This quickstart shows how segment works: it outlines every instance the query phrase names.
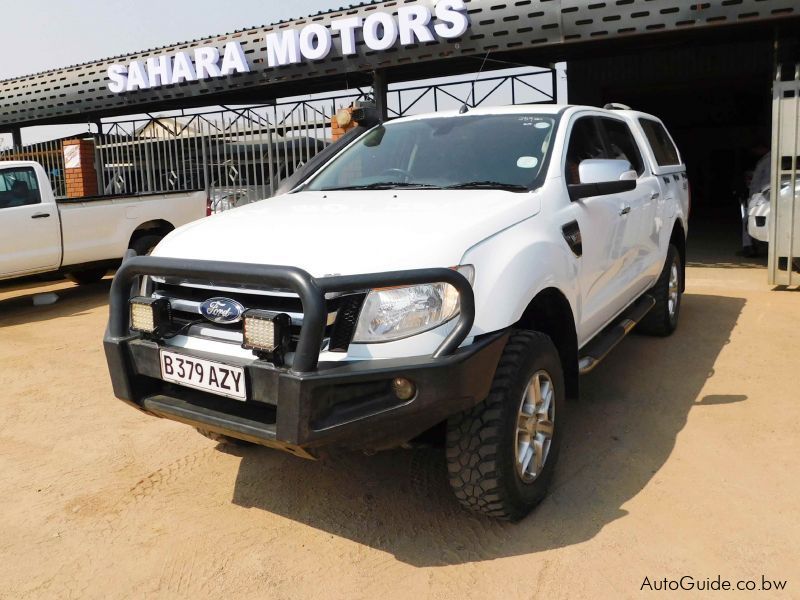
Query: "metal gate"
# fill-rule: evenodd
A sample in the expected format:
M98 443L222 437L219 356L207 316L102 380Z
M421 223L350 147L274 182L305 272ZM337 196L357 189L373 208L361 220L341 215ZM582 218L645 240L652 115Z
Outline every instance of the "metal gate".
M772 178L770 200L769 284L788 286L800 285L800 189L798 179L798 163L800 159L800 62L787 74L785 69L779 69L773 91Z
M62 149L62 140L53 140L24 146L0 150L0 161L35 161L41 164L47 173L56 198L66 197L66 181L64 169L64 157Z
M338 109L372 97L372 89L353 88L333 95L286 99L272 104L239 107L225 106L212 110L190 110L106 120L95 137L95 163L100 193L104 195L130 195L201 189L208 189L212 211L217 212L272 196L284 180L332 141L331 119ZM557 84L554 70L526 67L469 76L454 77L389 86L387 106L390 118L444 110L456 110L465 103L471 106L550 103L555 102ZM62 139L0 152L0 160L36 160L45 166L58 197L66 196Z
M371 98L371 89L354 88L331 96L310 96L304 99L291 99L268 105L241 107L224 107L212 112L188 111L130 119L117 119L104 122L96 140L99 187L104 194L135 194L207 188L213 212L217 212L272 196L283 181L332 141L331 118L338 109ZM555 103L557 83L554 69L518 68L478 78L474 76L447 78L426 84L390 86L387 97L389 117L456 109L465 103L473 107L482 105Z

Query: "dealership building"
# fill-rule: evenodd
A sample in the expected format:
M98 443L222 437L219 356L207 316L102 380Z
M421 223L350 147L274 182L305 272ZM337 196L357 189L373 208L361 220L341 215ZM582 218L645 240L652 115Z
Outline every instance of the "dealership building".
M773 194L769 274L772 285L800 285L800 194L794 193L800 147L800 2L794 0L395 0L362 4L297 19L0 82L0 132L12 134L15 147L0 158L30 157L43 163L63 196L150 192L200 187L213 188L220 204L267 196L296 168L332 139L337 108L357 102L373 102L385 119L424 110L447 110L463 104L565 102L558 95L556 63L567 62L569 103L602 106L613 101L660 116L676 139L687 164L695 216L734 229L746 171L771 147L773 189L786 188L790 193ZM95 134L79 140L26 144L25 127L87 123Z

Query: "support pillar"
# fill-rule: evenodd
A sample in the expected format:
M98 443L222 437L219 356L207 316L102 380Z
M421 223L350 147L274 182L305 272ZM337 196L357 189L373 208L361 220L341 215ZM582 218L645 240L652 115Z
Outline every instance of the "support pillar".
M385 71L381 70L377 70L373 72L373 93L379 117L382 121L388 120L388 79Z
M63 142L67 198L80 198L90 196L98 195L98 179L95 167L95 150L94 139L72 139Z

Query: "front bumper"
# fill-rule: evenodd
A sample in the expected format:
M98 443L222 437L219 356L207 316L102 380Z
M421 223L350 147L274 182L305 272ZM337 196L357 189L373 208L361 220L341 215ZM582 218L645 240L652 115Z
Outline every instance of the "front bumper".
M458 348L470 330L475 315L471 285L459 273L446 269L318 279L296 269L242 264L175 261L156 258L137 258L124 261L112 285L109 328L103 341L115 395L145 412L225 435L287 450L300 456L313 457L316 449L328 446L373 450L395 447L410 440L454 414L473 406L487 397L508 333L504 332L483 336L465 348ZM249 398L244 403L166 382L161 379L159 352L163 345L131 333L127 320L129 296L138 276L147 274L202 278L219 284L239 282L258 283L296 290L303 303L305 318L292 368L279 368L264 360L240 361L194 351L185 354L244 368ZM334 363L318 362L324 313L321 308L325 292L430 282L442 280L455 286L461 297L461 315L452 332L432 356ZM392 380L400 376L415 383L418 392L412 400L400 400L392 389Z
M484 338L446 357L425 357L341 363L321 363L313 373L297 374L262 361L235 365L244 367L249 391L248 401L241 402L168 383L160 380L159 343L138 339L104 341L116 396L149 413L229 436L283 449L304 456L313 455L316 448L331 446L368 450L377 450L399 446L452 415L470 408L487 396L507 335L499 333ZM417 385L417 395L411 401L401 401L394 393L391 383L395 377L405 377ZM191 356L216 360L220 358L192 351Z

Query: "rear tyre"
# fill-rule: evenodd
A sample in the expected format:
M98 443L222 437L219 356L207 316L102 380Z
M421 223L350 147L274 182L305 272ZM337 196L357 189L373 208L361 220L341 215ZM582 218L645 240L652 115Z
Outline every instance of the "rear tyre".
M148 256L163 238L163 236L155 234L148 235L143 235L132 242L130 248L134 250L138 256Z
M252 443L242 440L206 430L200 428L196 428L197 432L209 439L218 443L234 446L249 446L253 445Z
M545 496L556 465L565 415L565 392L563 372L557 350L549 337L539 332L516 331L511 335L499 363L489 396L474 408L448 420L446 457L450 484L459 502L466 508L495 518L516 521L527 515Z
M78 285L87 285L99 282L107 274L108 270L107 268L95 268L93 269L89 269L73 272L66 275L67 279Z
M670 245L664 268L654 287L648 292L656 299L656 304L640 323L637 328L638 332L654 336L665 337L671 335L677 327L681 304L683 285L683 270L679 253L675 245Z

